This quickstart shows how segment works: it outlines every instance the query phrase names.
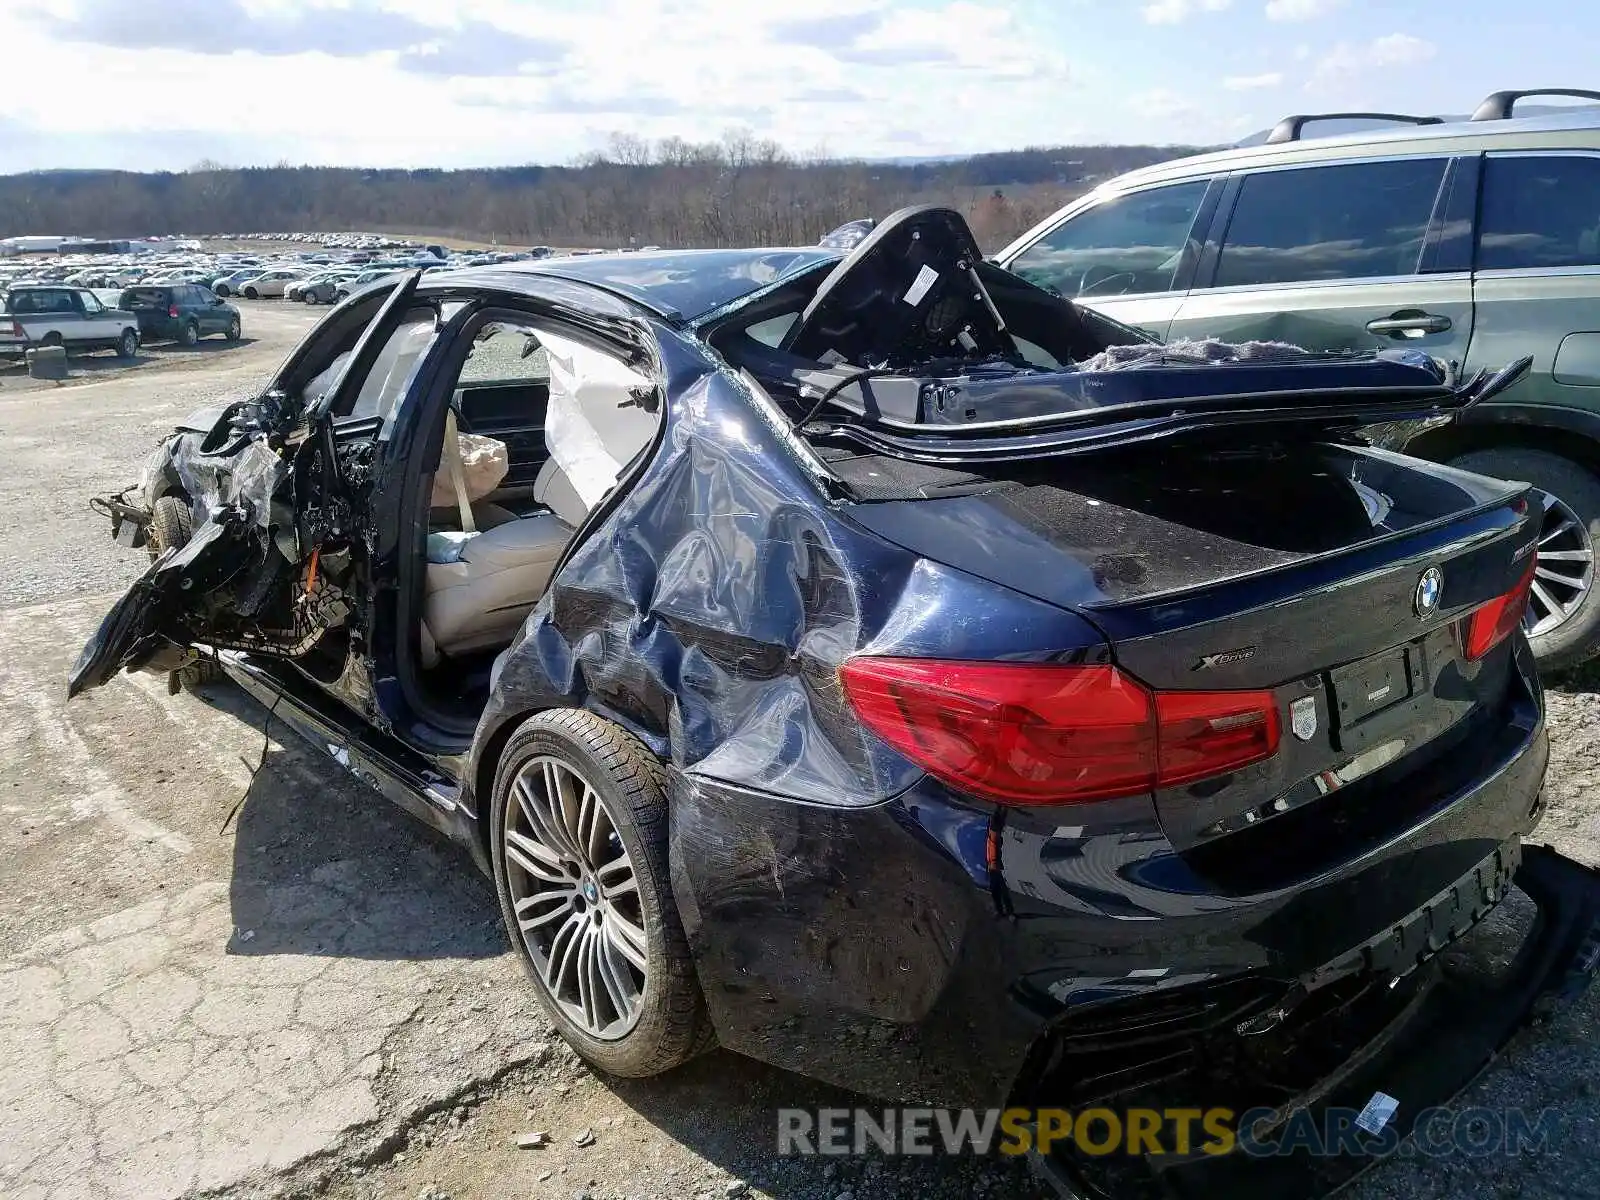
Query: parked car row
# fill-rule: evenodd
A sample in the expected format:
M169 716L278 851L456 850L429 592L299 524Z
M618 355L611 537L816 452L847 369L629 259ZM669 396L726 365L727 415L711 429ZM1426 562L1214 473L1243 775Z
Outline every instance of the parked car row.
M167 341L194 347L203 337L219 335L231 342L242 338L242 320L238 309L199 284L137 285L117 293L91 289L36 285L16 286L0 297L0 355L16 357L35 347L61 346L70 354L111 348L122 358L133 358L142 342Z

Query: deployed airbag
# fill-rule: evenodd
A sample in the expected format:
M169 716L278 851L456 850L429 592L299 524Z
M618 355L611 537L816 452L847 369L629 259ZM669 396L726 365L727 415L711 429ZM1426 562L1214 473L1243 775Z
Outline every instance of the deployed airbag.
M538 339L549 355L549 401L544 434L552 458L587 508L593 508L616 481L623 465L648 443L657 425L653 416L639 405L642 398L653 392L653 382L614 357L567 338L541 331Z
M498 488L509 470L509 453L505 443L495 438L462 432L457 434L462 472L462 480L469 502L481 501ZM458 502L449 471L442 469L434 475L430 505L435 508L453 506Z

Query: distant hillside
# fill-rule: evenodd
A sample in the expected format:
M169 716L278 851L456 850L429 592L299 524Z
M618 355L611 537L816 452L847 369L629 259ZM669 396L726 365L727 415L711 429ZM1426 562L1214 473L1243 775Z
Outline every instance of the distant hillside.
M50 231L101 238L291 230L412 230L513 244L702 246L807 243L845 221L915 203L947 203L965 210L981 240L995 246L1102 179L1155 162L1197 152L1195 147L1065 146L1006 151L950 160L879 162L796 159L772 143L732 135L719 143L694 144L671 138L657 144L615 136L609 152L572 166L529 166L457 171L295 167L233 169L204 164L187 172L151 174L72 170L0 176L0 237Z

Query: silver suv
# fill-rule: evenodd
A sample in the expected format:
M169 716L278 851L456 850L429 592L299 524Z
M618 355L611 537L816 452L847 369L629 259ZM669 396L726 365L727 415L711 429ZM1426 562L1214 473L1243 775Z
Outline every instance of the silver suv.
M1600 590L1594 587L1594 546L1600 538L1600 108L1582 107L1514 117L1519 100L1554 94L1600 102L1600 92L1496 92L1466 121L1372 113L1286 117L1261 144L1160 164L1107 182L1031 229L996 258L1033 281L1164 339L1280 340L1319 350L1411 346L1474 370L1533 355L1534 371L1523 383L1444 428L1420 432L1404 444L1408 453L1536 485L1547 496L1537 578L1525 622L1544 666L1568 667L1600 651ZM1315 123L1351 118L1384 121L1392 127L1337 137L1307 138Z

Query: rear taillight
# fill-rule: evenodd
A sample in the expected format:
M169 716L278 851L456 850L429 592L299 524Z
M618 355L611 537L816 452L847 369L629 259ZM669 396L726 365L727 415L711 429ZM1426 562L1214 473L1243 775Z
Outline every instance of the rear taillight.
M1113 667L993 663L857 656L841 668L841 680L848 700L866 725L927 772L962 791L1012 804L1067 804L1136 794L1225 774L1275 754L1281 727L1271 692L1153 692Z
M169 306L167 315L171 318L178 318L181 312L176 304Z
M1479 661L1513 633L1521 622L1527 605L1537 565L1537 553L1534 552L1517 584L1510 590L1485 604L1467 616L1464 623L1463 654L1468 661Z

